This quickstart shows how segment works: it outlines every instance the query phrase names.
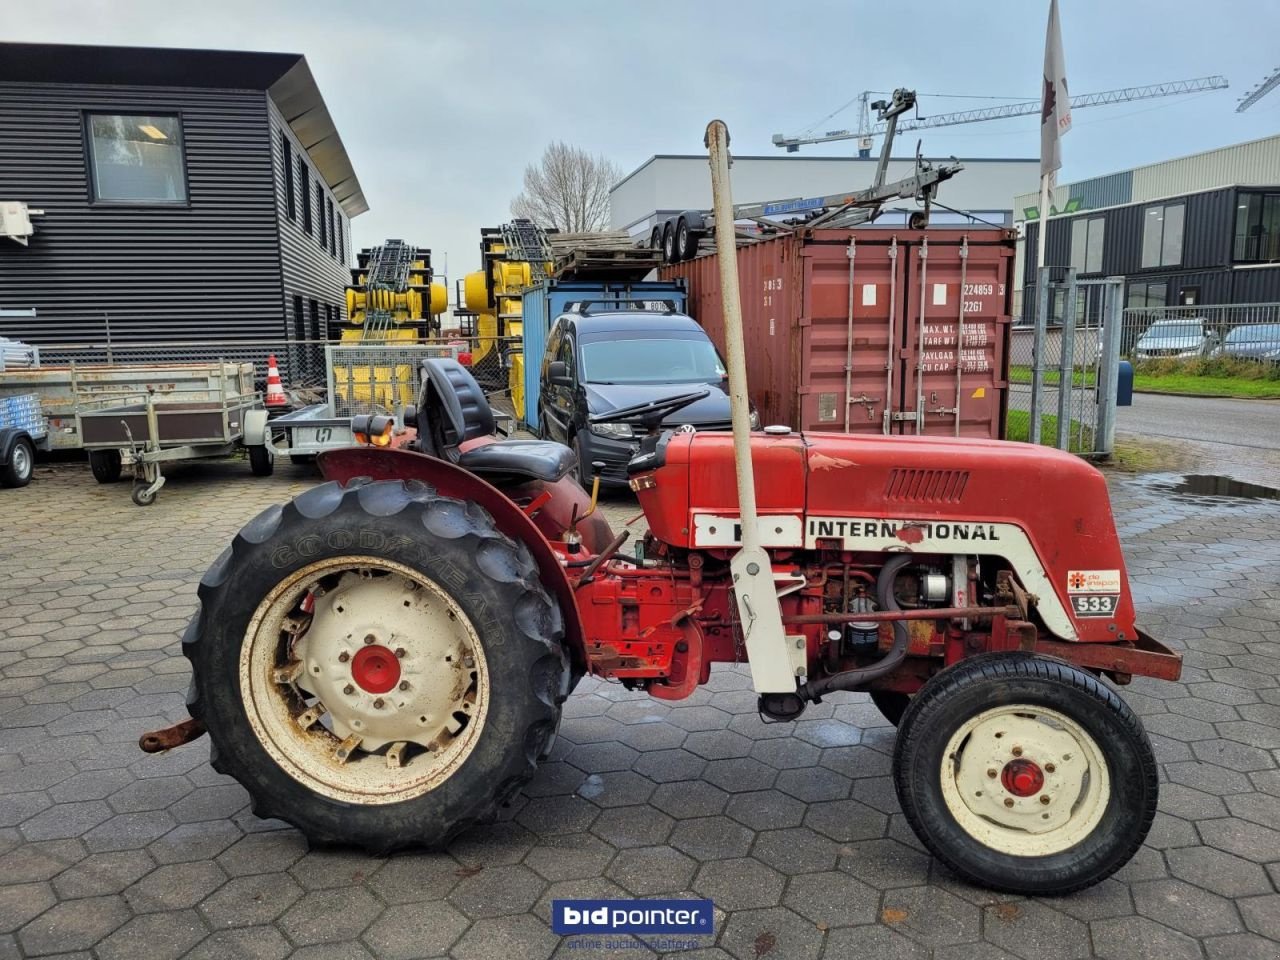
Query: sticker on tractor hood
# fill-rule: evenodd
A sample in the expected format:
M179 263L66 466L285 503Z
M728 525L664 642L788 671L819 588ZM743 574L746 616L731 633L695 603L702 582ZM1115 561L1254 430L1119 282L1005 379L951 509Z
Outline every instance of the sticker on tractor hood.
M1113 570L1069 570L1067 574L1067 587L1068 593L1097 594L1119 594L1121 590L1121 583L1120 572L1117 568Z

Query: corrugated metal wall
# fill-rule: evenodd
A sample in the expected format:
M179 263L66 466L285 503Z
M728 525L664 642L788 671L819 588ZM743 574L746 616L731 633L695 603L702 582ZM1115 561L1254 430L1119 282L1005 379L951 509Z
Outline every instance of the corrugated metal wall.
M1128 203L1132 198L1133 171L1126 171L1100 177L1068 185L1068 198L1081 200L1082 206L1087 209L1092 209Z
M121 341L258 337L280 334L282 297L266 94L252 91L0 84L0 195L44 210L28 248L7 242L0 249L0 305L37 308L40 326L31 330L29 321L7 322L3 332L44 343L102 339L108 315L113 339ZM91 205L82 118L85 111L181 113L190 205Z
M1133 172L1133 200L1142 201L1167 197L1202 189L1233 184L1266 185L1280 183L1280 136L1274 136L1137 168Z
M306 313L302 327L311 337L310 302L314 299L319 307L320 337L329 338L328 322L343 323L346 316L345 285L349 282L351 255L349 222L329 189L320 178L301 145L274 104L268 100L276 200L275 210L280 238L280 268L283 279L283 304L285 328L292 337L300 330L294 310L300 296ZM292 180L295 197L295 216L291 219L288 215L286 162L281 140L282 132L290 141L289 159L292 164ZM312 232L305 231L303 189L310 191ZM326 203L317 210L316 185L320 185ZM342 243L330 243L330 230L341 231ZM307 175L305 185L299 175L299 162L306 165ZM322 246L319 226L321 218L327 218Z

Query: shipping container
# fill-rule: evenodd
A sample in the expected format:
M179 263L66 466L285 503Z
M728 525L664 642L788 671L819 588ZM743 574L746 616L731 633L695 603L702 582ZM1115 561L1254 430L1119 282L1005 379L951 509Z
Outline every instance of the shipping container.
M1011 231L984 229L889 230L859 229L800 231L737 247L749 392L765 424L784 424L799 430L1002 438L1006 411L1015 237ZM710 255L661 268L661 278L688 282L689 311L723 352L725 346L718 258Z
M538 429L538 404L541 368L550 326L558 316L583 303L615 303L619 309L647 303L657 304L669 302L678 310L685 310L686 291L684 281L671 282L643 281L621 282L565 280L547 279L527 288L522 294L523 342L525 398L524 427L536 433Z

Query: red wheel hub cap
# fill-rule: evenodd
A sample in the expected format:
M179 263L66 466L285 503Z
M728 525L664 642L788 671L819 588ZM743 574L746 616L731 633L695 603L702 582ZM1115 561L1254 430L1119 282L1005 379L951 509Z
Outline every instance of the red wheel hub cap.
M1009 761L1002 770L1001 782L1005 790L1019 797L1029 797L1040 791L1044 784L1044 775L1039 765L1030 760L1020 758Z
M369 645L361 648L354 656L351 663L351 673L356 684L367 693L380 694L390 691L398 684L401 674L399 661L394 652L381 645Z

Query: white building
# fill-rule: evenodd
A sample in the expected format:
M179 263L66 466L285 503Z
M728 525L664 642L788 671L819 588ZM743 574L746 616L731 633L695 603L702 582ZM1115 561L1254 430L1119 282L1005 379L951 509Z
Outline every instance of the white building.
M647 236L653 224L687 209L709 209L712 203L708 162L706 155L655 155L612 188L610 195L612 229L625 229L634 236ZM734 156L731 171L735 203L745 203L818 196L863 189L873 181L876 158L778 156ZM939 187L936 202L981 219L1009 227L1013 222L1012 197L1038 186L1039 159L961 158L966 169ZM909 201L888 204L878 225L902 225L916 205ZM891 159L886 180L891 181L910 175L914 164L913 158ZM958 224L970 222L968 217L934 206L931 224ZM934 158L935 163L951 158Z

